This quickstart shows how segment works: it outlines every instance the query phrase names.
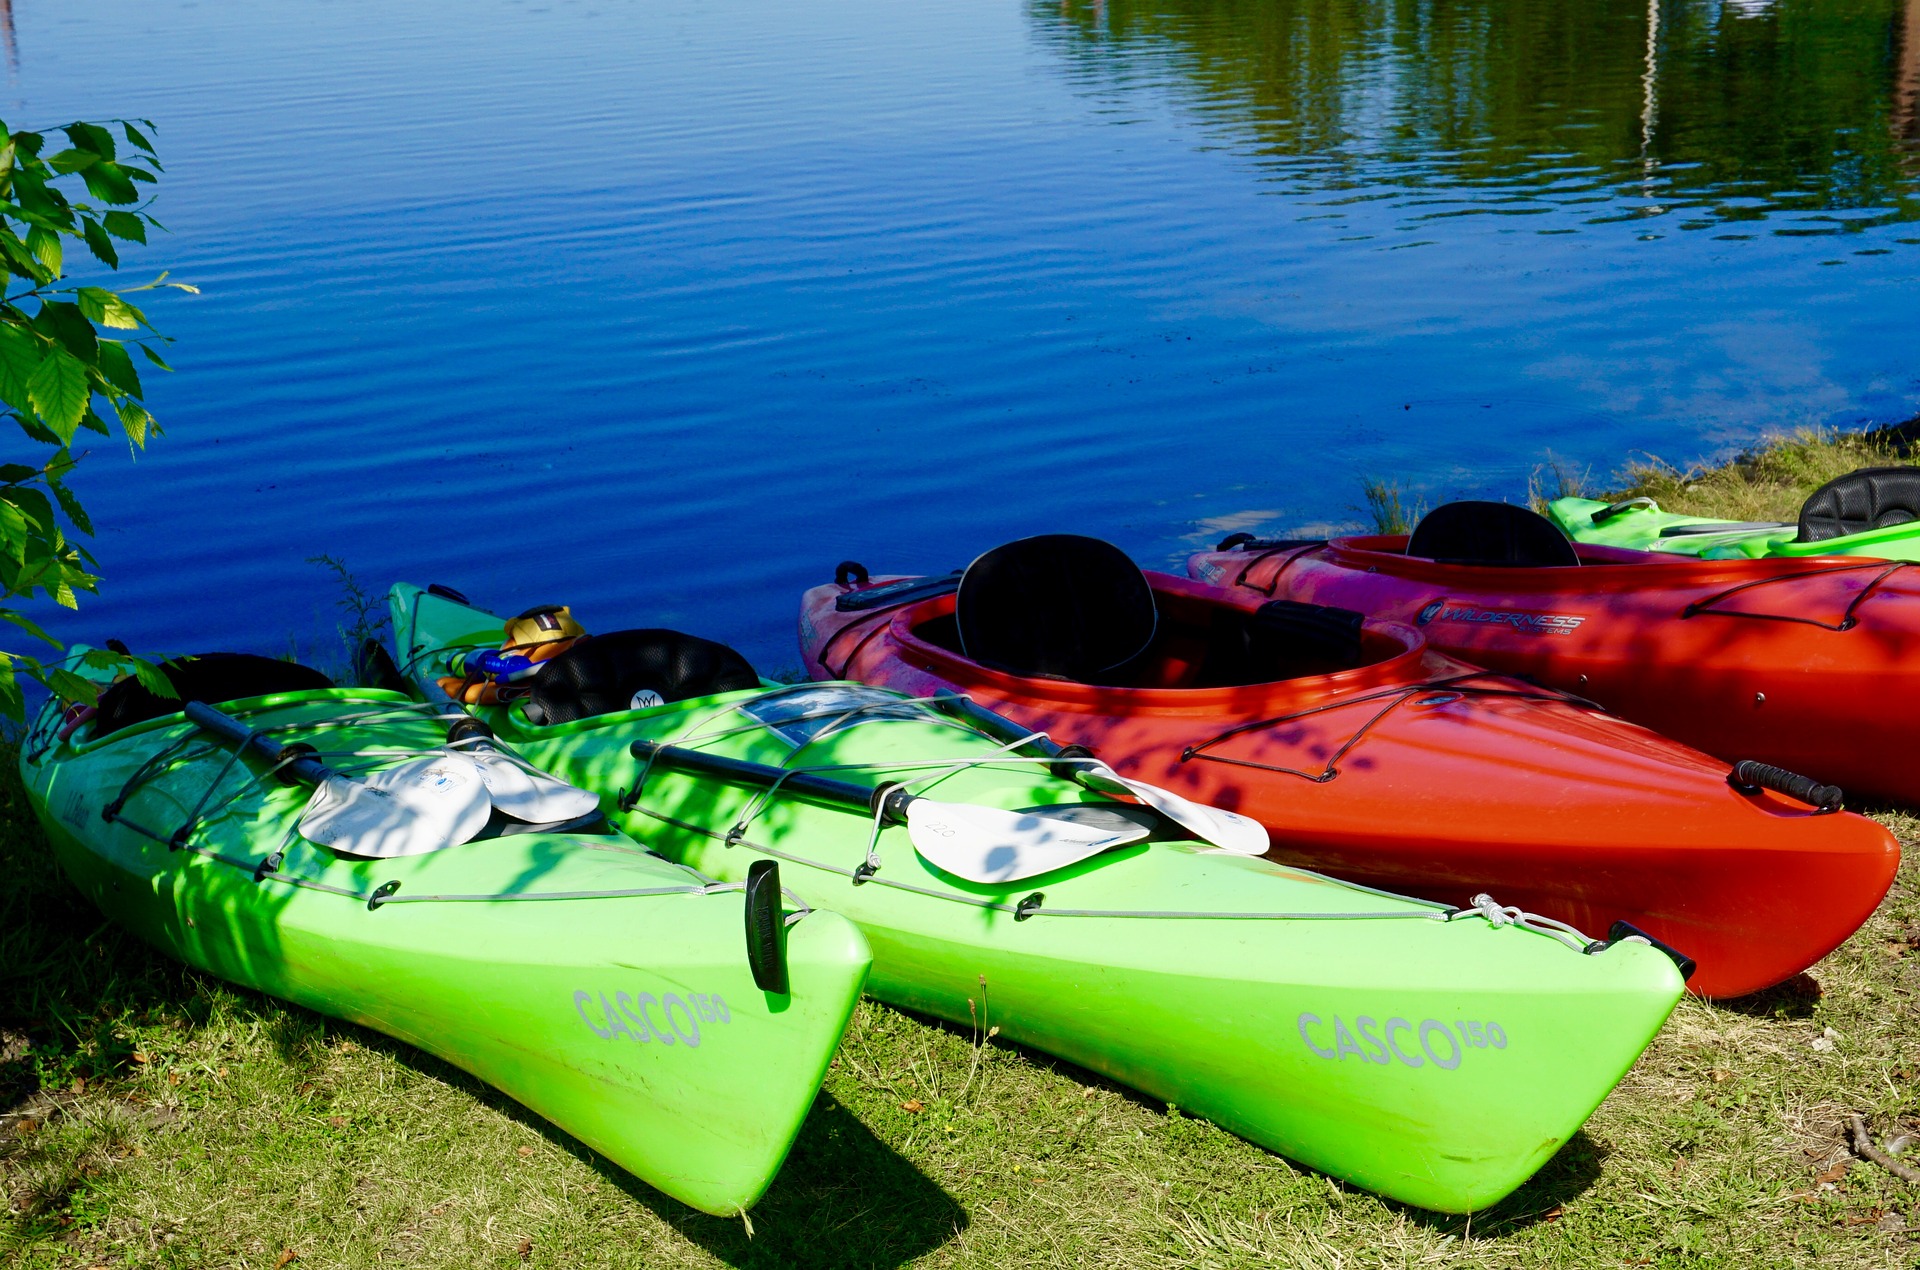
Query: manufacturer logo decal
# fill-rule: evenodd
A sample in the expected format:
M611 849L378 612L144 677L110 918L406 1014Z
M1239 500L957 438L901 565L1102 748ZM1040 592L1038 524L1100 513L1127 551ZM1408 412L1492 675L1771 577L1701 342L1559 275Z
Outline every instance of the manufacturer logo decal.
M574 1006L584 1024L595 1036L609 1040L620 1034L639 1044L657 1041L665 1046L682 1045L690 1049L701 1045L701 1021L718 1026L730 1023L730 1009L720 996L693 993L686 996L615 993L610 1001L607 994L581 990L574 992Z
M1416 625L1425 626L1434 621L1472 625L1509 627L1518 633L1533 635L1567 635L1578 629L1587 619L1585 615L1559 614L1525 610L1482 608L1435 599L1423 607L1415 617Z
M1455 1020L1452 1029L1437 1019L1427 1018L1415 1023L1404 1017L1388 1018L1383 1023L1370 1016L1357 1016L1351 1029L1338 1014L1332 1016L1330 1025L1317 1014L1303 1013L1296 1020L1300 1038L1311 1052L1328 1061L1344 1061L1349 1054L1365 1063L1381 1065L1430 1066L1447 1071L1458 1069L1468 1049L1506 1049L1509 1037L1497 1022Z

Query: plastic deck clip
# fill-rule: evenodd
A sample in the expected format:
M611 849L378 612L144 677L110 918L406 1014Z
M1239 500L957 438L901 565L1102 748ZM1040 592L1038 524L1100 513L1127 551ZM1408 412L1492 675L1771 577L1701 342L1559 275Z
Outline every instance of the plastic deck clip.
M1041 910L1044 899L1044 892L1034 892L1018 902L1014 912L1014 920L1018 922L1026 920Z
M385 902L400 889L401 885L400 881L394 880L382 884L373 891L368 900L367 905L369 911L375 910Z

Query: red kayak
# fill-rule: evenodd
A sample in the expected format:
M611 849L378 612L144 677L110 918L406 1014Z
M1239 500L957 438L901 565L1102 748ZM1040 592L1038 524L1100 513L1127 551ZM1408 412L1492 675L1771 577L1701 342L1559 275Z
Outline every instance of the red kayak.
M1479 892L1599 936L1622 920L1698 960L1692 990L1711 996L1743 995L1788 978L1835 948L1875 909L1898 868L1898 845L1882 826L1846 812L1830 812L1782 791L1830 804L1837 793L1773 772L1746 773L1772 787L1730 784L1729 765L1561 693L1484 671L1431 648L1414 627L1337 608L1281 602L1166 575L1088 566L1082 539L1061 535L1001 547L1026 553L1008 569L991 551L959 578L870 580L858 565L843 564L836 583L807 591L800 619L801 649L813 678L859 680L929 697L958 692L1060 742L1087 746L1118 772L1260 820L1272 833L1274 858L1378 886L1460 905ZM1048 558L1064 542L1070 560Z
M1920 768L1914 752L1920 720L1920 575L1914 563L1846 557L1709 560L1567 543L1557 527L1524 509L1498 504L1451 504L1424 518L1414 537L1361 537L1302 543L1238 542L1232 549L1194 555L1187 565L1192 577L1221 584L1253 602L1282 598L1348 607L1417 626L1430 645L1473 662L1581 695L1625 717L1728 760L1757 759L1836 785L1855 797L1920 804ZM1512 532L1426 532L1443 512L1451 522L1503 522Z

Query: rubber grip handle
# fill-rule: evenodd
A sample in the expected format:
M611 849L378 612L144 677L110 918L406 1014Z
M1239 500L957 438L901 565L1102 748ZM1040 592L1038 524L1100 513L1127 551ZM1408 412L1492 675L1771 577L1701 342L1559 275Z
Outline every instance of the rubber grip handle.
M869 570L858 561L844 560L836 566L834 578L835 584L844 587L855 585L865 586L870 578Z
M1729 777L1730 783L1742 789L1766 788L1808 804L1823 812L1837 811L1843 806L1843 791L1837 786L1822 784L1809 778L1776 766L1751 760L1743 760L1735 763Z
M1591 523L1599 525L1630 510L1636 509L1659 510L1656 501L1649 497L1641 496L1621 500L1591 514Z
M839 595L835 601L835 610L841 612L859 612L892 605L900 605L957 591L961 575L957 573L929 578L912 578Z
M756 986L769 993L784 995L790 991L778 865L776 861L761 859L749 865L745 882L745 927L748 961Z
M1690 980L1697 968L1696 961L1672 946L1624 920L1617 920L1611 925L1606 942L1607 947L1629 938L1644 942L1670 958L1680 972L1683 982Z

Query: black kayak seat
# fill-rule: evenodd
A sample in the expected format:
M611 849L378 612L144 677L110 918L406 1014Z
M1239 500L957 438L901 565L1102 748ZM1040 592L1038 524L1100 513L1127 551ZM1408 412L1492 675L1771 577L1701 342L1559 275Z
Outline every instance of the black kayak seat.
M759 676L741 654L723 644L668 629L651 628L614 632L583 639L550 661L533 677L525 700L528 717L538 723L553 725L634 708L636 698L652 693L664 704L761 686Z
M969 659L1012 674L1089 682L1112 673L1142 655L1152 643L1159 622L1152 590L1138 566L1113 544L1082 535L1052 534L1021 539L987 551L965 569L956 594L955 615L960 648Z
M1795 542L1813 543L1920 520L1920 466L1892 466L1860 469L1824 484L1806 499L1800 514Z
M1248 619L1249 653L1257 666L1313 664L1328 669L1350 669L1363 662L1362 627L1365 615L1355 610L1287 600L1274 600L1261 605Z
M323 673L293 662L248 653L210 652L167 660L158 665L178 694L177 700L157 696L131 675L105 688L97 701L92 736L100 738L132 725L179 712L188 700L213 704L279 693L318 690L335 686Z
M1405 554L1447 564L1504 567L1550 567L1577 566L1580 562L1570 539L1552 522L1528 508L1492 501L1464 500L1441 505L1424 515L1408 540Z

